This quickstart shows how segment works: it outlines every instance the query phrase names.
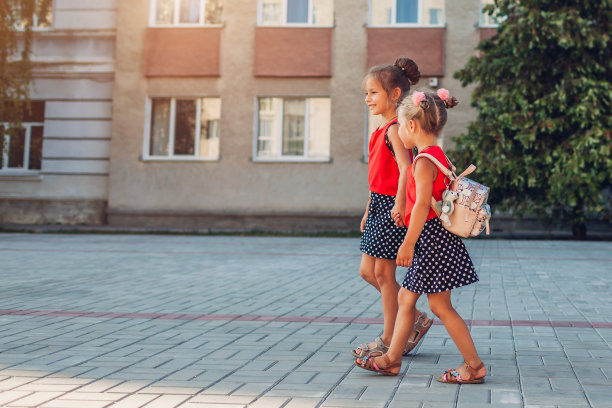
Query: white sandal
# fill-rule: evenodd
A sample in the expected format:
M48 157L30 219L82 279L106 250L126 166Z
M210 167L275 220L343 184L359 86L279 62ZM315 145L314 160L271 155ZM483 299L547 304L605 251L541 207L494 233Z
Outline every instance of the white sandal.
M370 348L367 344L363 344L359 347L351 351L351 354L357 358L372 357L376 357L381 356L388 351L389 347L383 343L381 337L377 337L374 341L376 344L374 347ZM360 352L356 351L360 349Z

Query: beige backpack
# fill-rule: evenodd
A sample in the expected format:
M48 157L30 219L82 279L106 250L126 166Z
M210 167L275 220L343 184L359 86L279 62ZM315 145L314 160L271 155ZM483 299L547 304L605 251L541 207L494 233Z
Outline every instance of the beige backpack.
M443 193L443 201L437 201L432 196L432 207L442 222L443 226L449 231L457 235L465 238L479 235L485 228L487 236L490 232L489 223L491 212L490 207L487 203L490 188L465 177L475 171L477 167L472 164L462 173L458 177L455 173L456 169L450 160L446 157L448 168L433 156L427 153L420 153L413 159L413 171L417 160L422 157L431 160L450 181Z

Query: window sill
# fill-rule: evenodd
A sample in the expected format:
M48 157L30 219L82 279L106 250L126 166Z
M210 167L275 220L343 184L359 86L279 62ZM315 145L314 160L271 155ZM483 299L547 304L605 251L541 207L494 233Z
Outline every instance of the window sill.
M447 26L444 24L437 24L433 25L431 24L404 23L400 24L396 24L378 25L367 25L366 28L377 28L375 29L383 28L381 29L388 28L386 29L393 28L444 28Z
M185 23L181 24L177 24L149 25L149 28L223 28L225 24L208 24L188 23Z
M194 157L141 157L139 161L146 162L170 162L174 163L179 162L219 162L221 158L219 157L210 158Z
M42 181L43 177L40 171L16 170L2 170L0 173L0 182L11 181L21 181L19 182L32 181L36 182L38 181Z
M291 157L279 157L277 158L253 158L252 161L254 163L331 163L333 160L330 158L307 158L299 157L295 158Z
M333 28L336 26L332 25L322 25L308 24L297 23L293 24L285 24L263 25L257 25L257 28Z

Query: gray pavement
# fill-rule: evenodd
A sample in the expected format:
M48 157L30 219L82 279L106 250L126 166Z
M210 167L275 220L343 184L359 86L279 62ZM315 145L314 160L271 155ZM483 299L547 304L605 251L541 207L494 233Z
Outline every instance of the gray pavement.
M383 377L355 367L349 349L378 335L382 327L380 302L376 292L362 281L358 273L359 258L358 239L201 236L45 234L0 234L0 407L83 408L111 407L116 408L200 408L429 407L612 407L612 242L466 240L482 281L454 292L453 301L460 314L469 322L478 350L490 371L485 384L459 386L436 383L435 376L463 361L442 325L435 325L411 357L405 357L399 377ZM427 310L425 298L418 305Z

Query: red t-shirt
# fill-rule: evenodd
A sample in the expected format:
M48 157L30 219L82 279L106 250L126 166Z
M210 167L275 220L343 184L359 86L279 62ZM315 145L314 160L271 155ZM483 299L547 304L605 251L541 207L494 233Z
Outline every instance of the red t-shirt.
M409 166L407 175L406 198L405 226L408 226L410 221L410 216L416 200L416 184L413 172L413 166ZM432 195L438 201L442 200L442 192L447 188L446 185L449 181L443 173L436 167L437 171L437 175L434 181ZM425 152L433 156L443 164L447 163L444 153L440 147L436 146L432 146L423 150L421 153ZM427 218L429 220L437 217L435 212L430 206L430 209ZM420 158L419 161L424 160L430 160L426 158Z
M399 175L399 170L395 160L385 141L385 134L390 125L398 124L396 118L389 123L382 127L377 129L372 133L369 144L369 159L368 166L369 190L379 194L394 196L397 194L397 190Z

